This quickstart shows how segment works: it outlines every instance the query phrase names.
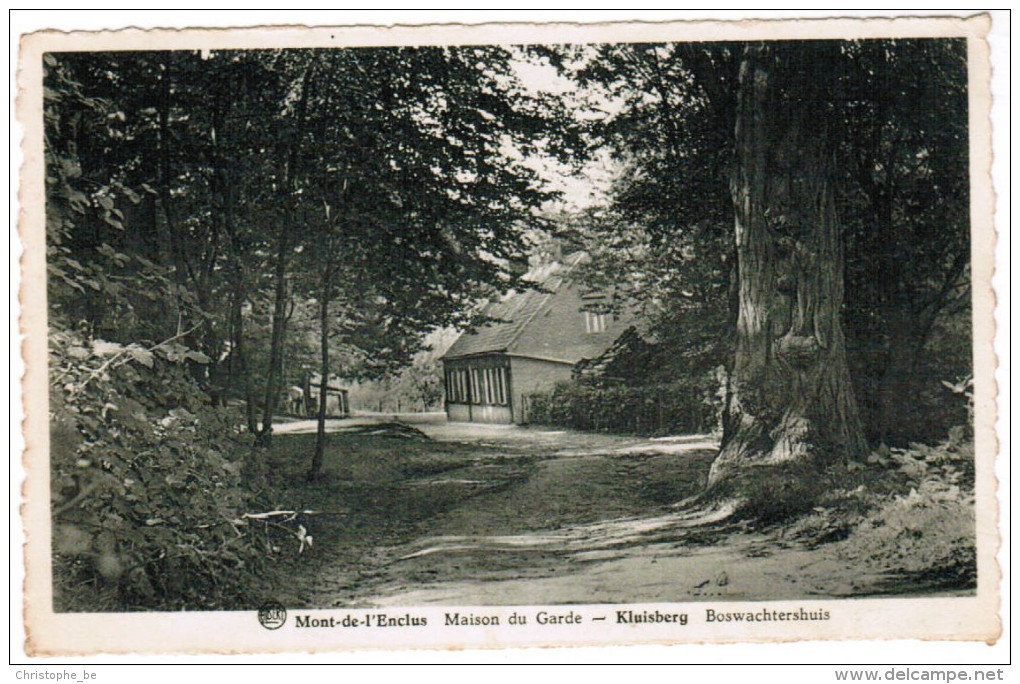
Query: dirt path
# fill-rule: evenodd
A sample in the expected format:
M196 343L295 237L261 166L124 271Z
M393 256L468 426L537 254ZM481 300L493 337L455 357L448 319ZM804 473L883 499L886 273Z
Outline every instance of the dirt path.
M296 607L357 607L429 604L478 605L551 603L656 602L720 599L785 599L845 596L874 593L878 579L851 573L823 553L764 536L723 521L726 513L694 519L670 505L701 490L717 445L706 435L651 439L548 430L428 422L417 425L429 438L374 430L379 420L334 421L323 483L297 490L306 503L322 512L312 525L317 545L313 556L291 559L272 591L276 598ZM289 449L302 454L311 440L300 424L290 424Z

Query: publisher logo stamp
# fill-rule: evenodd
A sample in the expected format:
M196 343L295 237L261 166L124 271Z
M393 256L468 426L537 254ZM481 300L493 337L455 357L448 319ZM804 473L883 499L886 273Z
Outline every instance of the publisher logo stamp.
M274 602L268 602L260 607L258 611L258 621L265 629L274 630L283 626L286 621L287 613L286 609L281 604Z

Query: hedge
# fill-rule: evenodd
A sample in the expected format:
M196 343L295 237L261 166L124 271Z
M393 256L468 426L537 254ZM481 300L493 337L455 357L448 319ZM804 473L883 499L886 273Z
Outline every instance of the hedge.
M589 384L573 381L558 384L551 392L528 395L528 422L595 432L613 432L655 435L701 433L714 431L718 424L718 408L713 385L707 382L699 386L694 383L673 383L639 386Z

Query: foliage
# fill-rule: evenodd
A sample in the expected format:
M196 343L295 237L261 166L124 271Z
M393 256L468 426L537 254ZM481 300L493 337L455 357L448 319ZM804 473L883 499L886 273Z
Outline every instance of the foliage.
M507 49L474 47L461 49L415 48L310 51L301 55L307 59L309 111L302 144L296 155L297 181L302 197L296 217L308 234L300 257L295 261L298 279L317 300L337 301L334 336L338 342L361 348L372 375L402 367L420 350L427 331L465 321L476 299L516 285L512 264L525 256L526 231L541 220L529 214L550 196L521 157L543 150L553 154L564 135L543 146L547 131L565 120L556 101L531 96L520 87L510 65L515 53Z
M757 468L758 495L747 502L741 512L758 524L781 523L782 538L814 546L827 545L827 553L838 561L886 577L891 589L900 593L906 587L917 590L929 587L973 587L975 581L974 448L966 426L952 428L949 438L934 446L914 443L907 448L879 448L868 457L866 463L853 462L805 477L785 477L780 481L781 470Z
M739 490L743 498L737 514L757 526L763 526L779 533L783 539L814 547L825 545L827 555L839 562L884 577L890 591L918 590L930 587L973 587L975 580L974 457L973 444L964 437L966 427L953 428L949 439L935 446L915 444L903 449L882 448L869 455L867 463L853 462L819 471L799 463L763 464L742 474L744 483L729 482L715 490L715 495L726 496L724 489Z
M475 299L515 285L512 263L523 255L529 211L548 197L524 157L539 151L564 154L567 135L545 139L552 122L563 119L556 99L533 97L521 89L510 66L515 53L501 47L57 53L44 56L49 321L52 350L54 433L54 554L60 598L67 606L209 607L241 599L268 555L299 521L262 520L257 533L241 515L268 503L261 452L248 451L252 434L271 436L274 403L283 386L314 370L375 378L408 364L430 329L466 319ZM434 368L419 368L405 382L429 404L438 390ZM238 416L212 409L208 403L241 398L247 406L247 434L237 431Z
M56 610L205 609L245 603L274 546L288 546L289 529L268 537L241 517L271 504L272 494L251 470L234 412L209 408L188 367L207 364L209 358L173 339L157 344L122 344L60 330L50 336L51 412L50 467L52 492L54 593Z
M946 410L945 395L931 392L939 377L962 375L970 363L959 352L970 350L966 49L964 40L852 40L838 44L839 60L824 82L804 85L826 99L828 131L838 140L833 152L846 275L844 324L853 383L870 438L899 444L945 432L957 419ZM677 350L678 373L731 363L738 277L733 250L734 211L731 197L740 43L671 43L663 44L612 44L555 49L552 60L598 99L611 101L615 106L586 112L590 147L609 149L619 171L609 207L593 210L573 232L594 256L583 274L594 287L614 287L621 297L639 304L653 320L657 337ZM806 54L805 43L774 43L784 55ZM904 416L902 406L918 406L918 395L925 396L924 409Z
M841 208L846 247L846 324L851 365L856 369L855 388L872 438L900 444L941 434L960 419L946 412L945 394L931 392L938 378L968 373L971 363L969 190L966 43L958 40L857 41L846 48L858 71L846 87L846 137L839 152L843 174ZM919 406L915 397L927 393L924 409L904 417L902 406Z
M884 572L940 585L955 586L973 586L976 579L976 560L974 502L974 450L972 441L964 441L965 426L954 430L949 440L934 446L915 444L906 449L893 449L872 457L880 467L895 468L893 478L900 484L896 492L882 497L868 516L857 525L836 551L839 557Z
M431 329L468 320L474 301L516 285L515 263L523 258L532 210L550 197L527 158L538 153L568 156L572 130L557 98L531 94L519 85L512 65L517 53L502 47L64 53L45 56L48 216L52 307L62 326L86 326L91 334L129 344L136 339L159 339L188 330L188 344L212 360L201 382L210 395L243 399L248 407L247 429L268 443L275 404L283 387L311 371L355 377L384 375L408 364Z
M441 363L437 358L426 355L418 355L413 362L396 373L378 379L364 381L351 386L351 401L354 406L368 411L387 412L420 412L442 409L443 392Z
M426 348L416 353L410 365L406 366L397 373L361 382L351 386L351 398L352 404L370 411L384 411L399 412L407 410L422 411L441 410L443 406L442 356L459 335L457 329L452 327L437 330L422 341Z
M718 426L718 407L714 394L714 383L707 381L701 384L687 383L656 384L640 386L579 382L565 382L557 384L551 392L527 396L529 422L599 432L617 432L641 434L685 434L711 432Z
M593 117L586 131L592 148L609 147L620 169L612 188L610 206L589 210L573 232L591 256L578 275L593 288L614 292L618 298L640 308L651 323L654 337L677 352L669 359L677 374L701 373L729 361L731 350L733 253L731 232L733 223L727 164L732 146L733 117L722 97L735 62L729 46L717 44L617 44L596 46L594 53L576 59L573 76L581 83L622 106L616 114ZM716 74L712 82L694 80L692 61Z
M443 397L442 374L442 365L438 359L433 358L415 362L403 369L398 378L397 384L403 395L407 397L409 405L425 411L431 408L441 407Z

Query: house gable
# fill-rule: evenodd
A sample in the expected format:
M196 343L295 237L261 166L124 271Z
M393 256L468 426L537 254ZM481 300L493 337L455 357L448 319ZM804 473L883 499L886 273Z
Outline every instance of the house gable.
M550 297L523 328L506 351L508 355L562 362L572 365L584 359L600 356L626 328L629 315L598 314L583 309L595 303L582 297L576 285L564 284L554 295Z
M519 335L526 324L550 297L549 293L533 290L512 294L505 300L491 303L483 310L484 315L493 320L473 331L462 334L444 354L445 359L459 358L488 353L505 352Z
M628 326L633 318L630 314L599 314L583 311L594 302L583 296L576 285L569 281L570 272L587 256L579 252L566 257L563 265L548 269L546 276L539 282L541 289L515 293L501 301L490 304L484 311L485 315L496 320L474 331L463 334L443 356L448 360L502 352L509 356L537 359L573 365L583 359L596 357L603 353Z

